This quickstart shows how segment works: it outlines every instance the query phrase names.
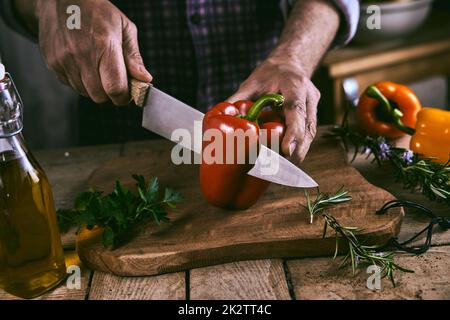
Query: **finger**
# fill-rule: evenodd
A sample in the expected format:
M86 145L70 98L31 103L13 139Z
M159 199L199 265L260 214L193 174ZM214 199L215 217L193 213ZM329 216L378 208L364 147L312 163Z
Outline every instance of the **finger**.
M129 22L124 29L123 38L123 54L125 62L129 75L134 79L146 82L151 82L153 78L146 68L139 50L137 29L135 25Z
M59 71L53 70L58 81L67 86L70 86L69 82L66 76L64 71L62 70L57 70Z
M65 73L65 77L70 86L80 94L86 97L88 97L89 96L87 91L81 79L80 71L75 67L76 63L66 63L61 67L64 69Z
M306 111L307 115L303 140L297 153L298 153L297 157L300 162L304 161L304 160L315 137L317 129L317 106L320 98L320 94L315 93L316 90L310 90L308 94L307 105Z
M286 128L286 132L284 137L282 143L281 147L283 154L290 157L294 155L302 139L301 138L305 129L304 130L306 115L306 92L302 90L303 91L298 92L295 97L291 98L287 98L285 103L283 107L283 111L285 118ZM290 95L285 95L288 97Z
M253 100L257 98L260 94L261 90L257 89L251 85L242 85L235 94L228 98L229 99L225 100L231 103L234 103L238 101L245 100Z
M66 72L63 67L56 63L54 63L51 65L47 64L47 69L51 70L55 75L58 80L58 81L67 86L71 87L69 80L66 75Z
M111 41L108 48L106 48L104 54L100 57L99 70L100 77L103 89L107 95L115 105L120 106L127 105L130 100L130 97L128 87L128 78L121 45L117 42Z
M102 87L102 83L100 77L99 72L88 72L82 71L82 81L86 89L89 96L95 103L99 104L107 102L109 100L108 96Z

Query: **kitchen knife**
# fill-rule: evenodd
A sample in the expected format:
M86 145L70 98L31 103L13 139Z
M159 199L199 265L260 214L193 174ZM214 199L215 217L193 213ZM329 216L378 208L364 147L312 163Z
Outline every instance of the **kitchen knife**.
M201 152L201 139L194 141L190 139L178 141L173 134L176 130L184 130L190 134L190 137L202 137L201 124L204 114L154 87L150 84L141 82L135 80L131 80L131 95L136 105L144 108L142 126L147 129L160 135L165 138L177 143L188 149L200 154ZM262 145L254 166L247 174L278 184L294 187L311 188L319 186L315 181L299 168L288 160L272 150Z

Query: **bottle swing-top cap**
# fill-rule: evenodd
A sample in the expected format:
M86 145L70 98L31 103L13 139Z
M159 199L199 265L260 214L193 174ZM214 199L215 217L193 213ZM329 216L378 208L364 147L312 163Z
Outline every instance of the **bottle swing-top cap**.
M6 73L4 65L0 63L0 138L9 137L21 132L23 127L22 116L22 102L10 75Z

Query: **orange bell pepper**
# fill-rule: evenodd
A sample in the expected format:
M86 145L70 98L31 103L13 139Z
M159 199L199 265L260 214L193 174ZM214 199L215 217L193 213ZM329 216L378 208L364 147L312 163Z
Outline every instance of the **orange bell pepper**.
M410 134L414 134L414 130L417 119L417 114L421 108L421 104L417 96L406 86L387 81L383 81L368 87L360 99L356 111L358 122L364 132L370 135L380 135L389 138L397 138L402 136L406 133Z
M410 149L416 153L423 155L423 156L435 158L437 162L445 163L450 160L450 111L446 111L441 109L429 108L423 108L417 115L416 133L412 137L410 144Z

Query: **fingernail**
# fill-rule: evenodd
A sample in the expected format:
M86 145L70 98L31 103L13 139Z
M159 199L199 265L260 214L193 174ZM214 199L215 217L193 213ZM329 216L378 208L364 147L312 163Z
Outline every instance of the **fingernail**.
M293 156L292 155L296 148L297 144L295 141L293 142L291 142L289 148L289 156Z

